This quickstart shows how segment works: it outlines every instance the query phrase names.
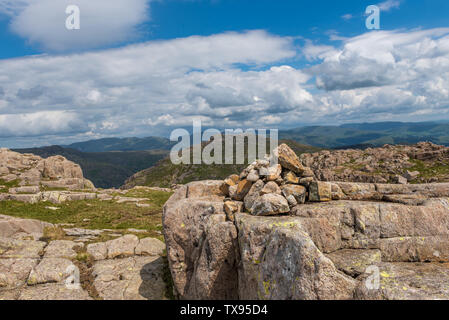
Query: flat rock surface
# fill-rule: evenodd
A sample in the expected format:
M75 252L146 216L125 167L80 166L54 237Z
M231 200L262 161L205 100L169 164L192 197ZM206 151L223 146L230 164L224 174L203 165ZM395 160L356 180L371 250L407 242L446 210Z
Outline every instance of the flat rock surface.
M96 262L93 267L94 285L101 298L108 300L159 300L164 299L165 287L165 283L163 280L163 259L157 256L152 257L132 257L120 259L106 260Z

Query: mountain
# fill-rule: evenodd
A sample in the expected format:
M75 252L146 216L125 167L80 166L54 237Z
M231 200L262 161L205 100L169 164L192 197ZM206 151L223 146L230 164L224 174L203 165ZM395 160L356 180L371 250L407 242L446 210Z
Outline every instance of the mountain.
M165 158L157 163L155 166L138 172L128 179L123 187L125 189L129 189L135 186L168 187L174 184L184 184L193 181L223 179L232 174L241 172L247 165L247 161L242 165L203 165L205 164L196 165L192 164L188 165L184 164L176 165L171 162L169 158ZM278 143L286 143L298 154L316 152L320 151L320 148L303 145L291 140L282 140Z
M97 152L120 151L133 151L156 150L170 150L175 143L171 142L169 139L161 137L151 137L141 138L131 137L129 138L106 138L74 143L62 147L73 149L84 152Z
M82 152L74 149L66 148L59 146L52 146L48 147L34 148L13 150L22 153L30 153L38 155L44 158L56 155L61 155L74 162L80 165L86 178L92 181L96 187L106 188L115 187L120 187L128 177L139 171L152 166L167 156L168 151L164 150L134 151L104 152Z
M379 122L375 123L346 124L339 126L318 126L302 127L294 129L281 131L279 134L281 139L290 139L300 143L325 148L339 148L358 145L363 146L381 146L385 144L414 144L421 141L428 141L436 144L449 146L449 123L441 122L422 122L416 123L394 122Z

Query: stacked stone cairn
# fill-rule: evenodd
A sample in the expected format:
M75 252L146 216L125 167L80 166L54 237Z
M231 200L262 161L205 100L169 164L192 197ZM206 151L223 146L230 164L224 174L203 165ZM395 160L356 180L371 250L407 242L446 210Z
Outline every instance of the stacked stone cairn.
M255 216L268 216L284 214L290 212L291 208L307 202L322 202L340 199L342 192L338 185L327 182L317 181L312 170L302 165L298 157L293 150L289 148L285 143L274 150L273 155L278 160L278 164L273 165L271 159L257 160L252 163L239 175L234 174L225 179L221 191L228 197L225 201L225 211L229 220L234 221L234 213L246 211Z

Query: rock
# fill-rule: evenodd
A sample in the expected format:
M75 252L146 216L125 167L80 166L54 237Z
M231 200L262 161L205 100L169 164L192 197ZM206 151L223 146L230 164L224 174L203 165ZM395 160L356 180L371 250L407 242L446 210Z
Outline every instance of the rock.
M309 177L314 179L315 175L311 168L307 167L304 167L304 170L302 174L302 177L309 178Z
M143 238L145 239L141 239L135 249L135 255L156 256L161 256L166 248L165 244L161 241L157 239L153 238Z
M253 171L252 169L248 175L247 175L246 179L250 182L257 182L255 181L259 180L259 175L257 170L253 169Z
M315 181L315 179L311 177L305 177L307 178L302 178L299 180L299 184L300 184L308 188L311 182Z
M246 209L246 210L250 211L254 203L260 196L261 191L264 187L264 183L262 180L258 180L257 182L253 184L247 195L245 196L244 201L244 205Z
M262 188L261 192L260 190L260 195L269 194L271 193L276 194L281 194L281 189L276 182L270 181Z
M227 186L232 186L238 184L239 180L239 176L235 174L231 175L227 178L224 180L225 184L229 185Z
M332 191L331 184L326 182L321 182L315 181L310 184L309 191L309 201L314 202L320 202L331 201L332 199Z
M130 257L122 259L106 260L96 262L93 268L94 286L100 297L106 300L161 300L165 298L165 283L163 279L163 271L164 265L161 257L154 256L148 257Z
M41 194L10 194L9 197L10 200L28 203L31 204L35 204L42 200L42 198Z
M132 235L126 235L119 238L112 240L106 241L106 245L108 252L108 258L111 259L118 257L124 257L131 256L135 254L135 249L139 242L138 236Z
M402 176L410 182L411 181L415 180L420 174L420 172L416 171L412 171L412 172L408 170L407 170L405 174Z
M46 227L52 227L52 224L44 222L38 220L26 219L15 218L10 216L0 215L0 237L9 238L16 238L22 236L27 237L31 237L36 240L42 237Z
M356 277L366 272L367 268L371 266L380 264L381 260L381 251L376 249L372 250L355 250L347 249L345 250L340 250L326 255L334 264L338 269L342 271L346 274L352 277Z
M101 230L95 230L79 228L65 228L63 229L67 236L73 236L77 237L86 236L98 236L100 235L105 231Z
M294 206L298 204L304 204L306 199L306 194L307 192L305 187L298 185L289 184L282 186L282 193L284 196L288 201L291 206Z
M396 175L394 178L394 182L398 184L407 184L408 182L408 180L402 176Z
M265 194L257 199L253 205L250 211L252 215L261 216L277 215L279 214L286 213L290 211L289 206L287 200L283 196L276 194Z
M238 214L235 219L239 230L239 242L242 261L239 268L239 298L245 300L271 299L278 300L291 299L295 300L332 299L350 299L357 282L351 278L339 272L334 266L332 262L321 253L307 235L294 220L298 220L287 217L252 217L245 214Z
M298 184L300 179L298 178L294 172L290 171L289 171L284 175L284 179L285 183L290 184Z
M266 176L267 181L274 181L280 178L281 177L282 169L281 165L278 164L273 166L265 168L261 168L260 171L259 170L261 176Z
M2 289L6 288L7 289L16 288L20 287L24 285L32 269L37 265L38 261L37 259L25 258L0 258L0 297L2 294Z
M238 299L236 265L238 261L237 232L233 223L226 220L222 201L214 201L213 196L208 199L186 199L178 190L165 204L163 214L163 221L165 241L167 246L167 255L176 295L183 299Z
M77 256L77 254L74 248L80 245L72 241L64 240L54 240L56 241L51 241L45 249L45 252L44 257L47 258L66 258L71 259Z
M40 255L47 243L41 241L27 240L16 240L9 238L4 238L0 237L0 252L1 258L29 258L36 259L40 258Z
M238 184L239 180L239 176L235 174L233 174L224 180L224 184L221 185L221 192L226 196L230 196L230 190L229 190L231 186L235 186ZM236 188L236 186L234 191L233 189L233 194L235 194Z
M68 277L73 275L76 268L74 264L70 260L61 258L44 258L37 266L33 268L29 276L27 281L28 285L32 285L50 283L61 283L65 281Z
M251 188L252 184L253 183L245 179L242 179L237 186L237 190L236 190L234 195L232 198L233 200L242 201L247 194Z
M298 174L302 175L304 171L304 168L295 152L289 148L286 144L280 144L273 152L274 154L277 158L281 166Z
M233 223L235 213L243 211L242 210L243 206L243 202L237 201L225 201L224 206L224 212L225 210L227 220L232 221Z
M83 178L82 170L81 170L80 166L68 160L61 156L52 156L44 160L44 167L42 173L43 177L50 179L71 178Z
M9 193L18 194L16 193L21 193L34 194L39 193L40 189L38 186L26 186L24 187L10 188L9 191Z
M107 259L108 255L108 250L107 245L103 242L99 242L101 243L96 243L88 244L87 247L87 252L95 261Z
M445 265L440 265L428 263L381 263L378 270L380 283L376 289L375 284L369 277L373 274L365 274L361 276L359 284L355 292L355 299L364 300L446 300L449 294L449 268Z
M67 288L65 284L50 283L50 284L39 285L26 287L21 291L17 299L20 300L67 300L71 301L78 300L93 300L86 291L80 288L76 289L71 288Z
M187 198L199 198L206 197L208 198L213 197L219 200L223 200L225 195L221 189L223 185L223 181L219 181L207 180L209 181L193 182L187 184Z

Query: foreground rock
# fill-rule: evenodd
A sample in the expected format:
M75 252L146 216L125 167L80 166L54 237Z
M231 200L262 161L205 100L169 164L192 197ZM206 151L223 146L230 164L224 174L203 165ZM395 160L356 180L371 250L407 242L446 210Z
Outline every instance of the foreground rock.
M129 234L110 241L88 244L67 240L42 241L34 240L44 233L44 228L52 226L32 220L8 218L2 217L3 223L9 222L13 228L0 228L0 300L90 300L95 299L118 300L155 300L166 299L167 285L164 280L164 270L165 266L163 258L165 246L161 241L153 238L140 239L136 236ZM67 229L66 235L97 235L103 232L94 230L90 231L82 229Z
M447 283L449 279L449 184L400 185L317 181L305 167L293 175L291 165L283 167L277 178L272 181L269 164L256 161L236 179L191 183L177 190L164 207L163 222L169 263L176 293L180 299L417 299L427 298L448 299ZM260 178L249 187L240 188L239 198L235 197L229 183L236 186L246 179L249 173ZM373 273L379 276L377 283L372 281ZM427 287L418 277L430 282ZM189 192L189 190L202 190L202 192Z

